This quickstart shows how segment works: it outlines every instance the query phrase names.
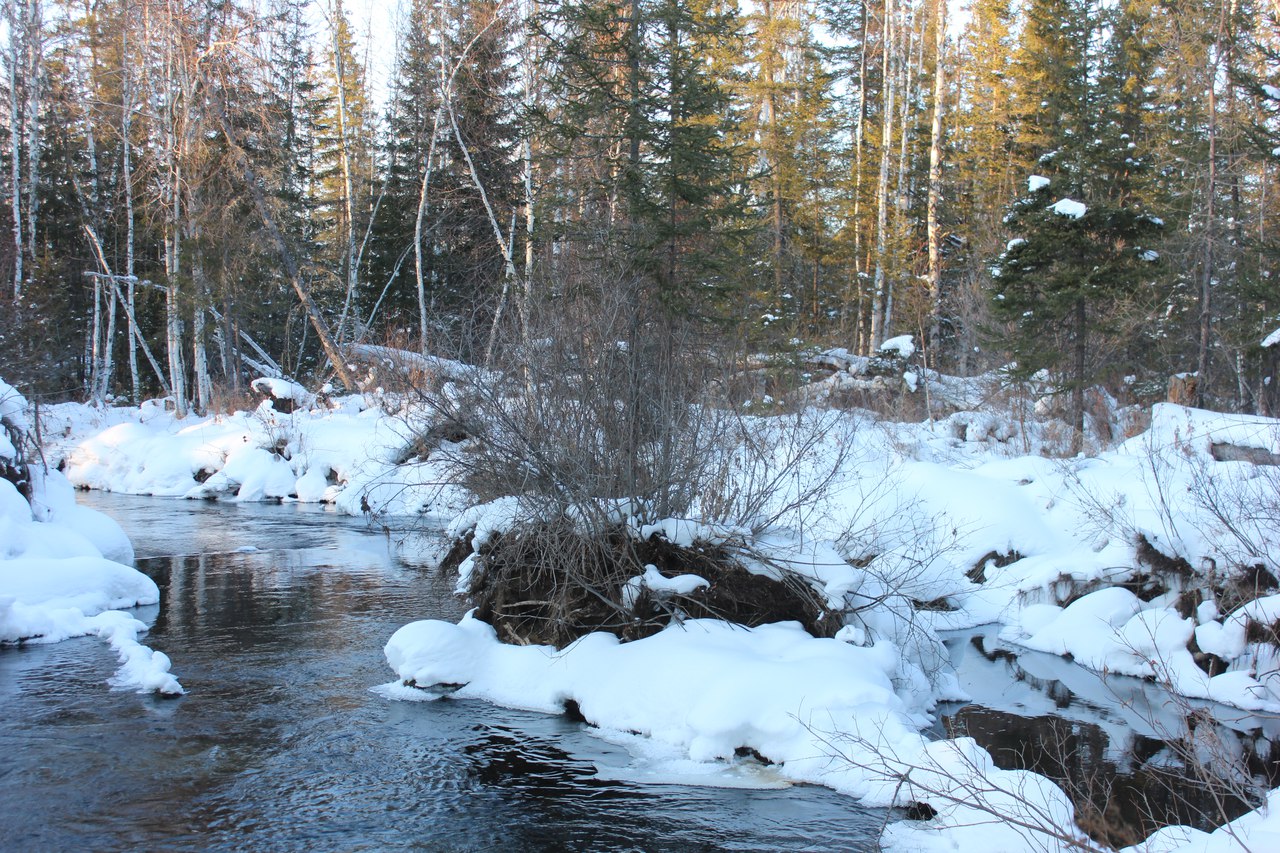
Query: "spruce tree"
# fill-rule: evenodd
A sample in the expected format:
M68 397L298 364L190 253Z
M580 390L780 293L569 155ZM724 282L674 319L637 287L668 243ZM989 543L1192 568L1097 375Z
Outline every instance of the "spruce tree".
M542 31L553 52L554 67L546 82L550 100L533 116L540 133L548 184L548 204L557 266L564 274L548 271L561 283L588 268L613 269L643 281L663 303L702 313L725 310L741 270L734 265L744 231L740 180L744 171L736 127L740 119L729 89L741 52L740 27L735 5L721 0L681 3L674 0L581 0L551 9L542 21Z
M1023 115L1023 144L1036 154L1036 174L1028 177L1027 192L1011 206L1006 221L1013 238L993 266L993 305L996 316L1010 323L1009 343L1016 360L1015 376L1029 377L1046 370L1057 390L1070 392L1074 451L1083 447L1085 387L1099 379L1098 345L1117 306L1138 294L1153 275L1158 253L1153 249L1162 221L1146 209L1139 187L1146 166L1131 134L1125 131L1125 99L1115 83L1126 61L1123 44L1106 38L1102 9L1090 0L1036 0L1031 4L1019 67Z
M478 179L501 226L508 227L518 199L517 120L511 54L514 22L506 5L492 0L464 0L446 4L415 0L408 8L393 87L385 156L388 181L376 228L377 256L383 278L393 281L385 304L403 320L417 312L414 268L421 257L426 300L435 308L430 319L438 328L457 330L468 314L478 308L482 317L497 297L504 274L504 260L475 187ZM461 149L446 110L451 110L467 153ZM414 248L419 231L422 243Z

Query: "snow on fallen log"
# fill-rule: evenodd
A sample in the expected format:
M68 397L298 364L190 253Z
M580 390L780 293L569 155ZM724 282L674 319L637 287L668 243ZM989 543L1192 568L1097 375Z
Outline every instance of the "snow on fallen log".
M479 380L492 374L483 368L454 360L385 346L366 344L352 344L345 348L349 358L355 361L363 362L391 369L406 375L422 372L435 374L448 381L462 382Z

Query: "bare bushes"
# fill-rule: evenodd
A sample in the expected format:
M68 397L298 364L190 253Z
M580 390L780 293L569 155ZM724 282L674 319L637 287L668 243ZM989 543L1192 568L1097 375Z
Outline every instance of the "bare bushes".
M763 426L708 402L726 369L723 349L707 326L669 310L637 283L624 278L525 306L521 329L498 348L493 368L424 396L444 431L471 437L466 449L451 453L452 473L483 501L502 501L498 535L478 537L467 566L465 591L505 639L562 644L590 630L605 629L630 637L653 632L676 616L716 616L750 624L791 618L830 634L840 626L818 627L827 611L826 597L785 567L747 572L752 534L803 515L831 480L811 470L824 433ZM706 582L684 593L663 582L686 574ZM696 518L682 527L664 521ZM455 532L474 536L474 527Z
M549 643L561 648L589 630L607 630L628 641L651 635L665 628L673 618L716 618L750 626L789 620L799 621L812 635L829 636L840 626L829 614L817 592L809 584L783 581L747 571L725 545L706 542L675 544L658 535L642 540L624 526L614 526L603 532L585 531L564 518L549 522L519 524L476 552L484 567L469 572L467 590L480 618L494 626L504 643ZM660 578L693 581L686 583L644 582L656 573Z

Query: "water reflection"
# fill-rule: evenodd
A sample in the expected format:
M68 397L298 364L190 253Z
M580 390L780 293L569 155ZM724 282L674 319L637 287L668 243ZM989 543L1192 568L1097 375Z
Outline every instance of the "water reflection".
M971 704L944 708L938 733L948 737L969 735L990 751L1000 767L1032 770L1059 781L1076 802L1079 821L1096 838L1118 847L1138 842L1160 826L1177 823L1211 829L1245 812L1261 793L1280 782L1280 722L1220 705L1175 697L1152 682L1121 676L1103 676L1056 656L1017 649L1000 641L996 630L990 627L952 635L947 642L964 687L974 698Z
M0 837L6 850L92 849L427 850L873 850L884 815L826 789L743 790L641 785L597 779L595 757L614 749L569 720L454 700L425 703L388 702L368 689L391 678L380 649L393 630L414 618L461 616L449 580L397 556L407 549L400 537L369 531L357 520L297 506L236 506L93 494L84 501L115 516L134 539L140 566L162 585L163 607L141 612L154 625L147 642L168 654L189 695L168 701L111 690L104 684L115 668L114 654L94 639L0 651Z

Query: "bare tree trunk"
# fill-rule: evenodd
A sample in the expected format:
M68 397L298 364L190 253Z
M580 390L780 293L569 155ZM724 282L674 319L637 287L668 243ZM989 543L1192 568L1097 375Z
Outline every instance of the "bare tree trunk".
M206 305L208 301L208 287L201 261L197 256L192 265L195 294L195 303L192 307L192 325L193 371L195 386L195 405L198 413L202 414L207 413L212 398L212 385L208 370L208 360L205 329Z
M126 2L121 30L122 96L121 123L122 149L122 180L125 198L126 216L125 272L127 279L127 314L129 324L128 345L127 351L131 385L131 402L139 404L141 395L136 340L139 336L134 319L136 315L134 269L135 219L133 191L132 148L131 142L133 103L132 74L132 60L129 54L128 34L129 30L130 4Z
M424 219L427 207L429 186L434 162L436 141L438 135L441 109L437 108L433 121L420 189L419 202L415 219L414 242L416 289L417 294L420 329L420 351L425 354L429 337L424 276L424 265L422 247Z
M100 281L95 280L94 285L92 321L90 336L91 343L89 349L89 369L85 386L88 399L96 402L100 400L98 393L101 365L102 334L101 329L102 324L101 315L102 287Z
M343 200L346 225L346 256L344 260L346 287L346 292L337 330L339 345L346 337L346 329L350 308L358 282L357 276L358 272L354 215L354 186L350 155L350 144L348 138L346 92L346 71L339 38L339 19L343 14L340 0L330 9L333 16L333 63L337 86L337 95L340 166L343 180Z
M25 241L23 233L21 163L21 144L22 140L19 101L22 61L20 0L10 0L8 18L10 45L10 125L11 207L15 264L13 290L15 300L20 300L23 294Z
M929 284L929 320L926 347L927 358L936 365L936 351L940 342L942 305L939 206L941 191L941 163L943 128L943 113L945 93L945 58L947 11L946 0L934 0L935 50L935 70L933 84L933 113L931 122L929 176L927 207L928 274Z
M861 41L859 57L859 104L855 127L853 223L854 235L854 286L856 290L855 329L855 351L863 351L863 312L865 300L863 281L861 210L863 179L863 160L865 129L867 114L867 85L868 55L867 47L869 19L868 0L862 0L861 15Z
M876 266L873 282L871 328L868 351L873 351L883 342L884 330L884 305L886 290L889 168L893 129L895 85L892 60L895 25L894 0L885 0L883 44L883 60L882 135L877 196Z
M105 400L110 392L114 370L114 358L113 345L117 321L117 301L108 292L106 301L107 311L107 317L102 349L99 378L95 393L95 398Z
M901 236L908 226L907 219L911 188L908 169L909 135L911 108L917 99L918 87L912 82L919 76L913 72L923 65L923 33L916 30L917 21L910 3L900 7L901 25L897 31L901 44L901 52L898 59L900 73L899 142L897 177L894 195L895 200L892 233L896 235L895 244L902 245ZM891 337L894 317L895 297L894 277L886 276L884 300L884 318L881 338Z
M1202 407L1205 401L1205 390L1208 383L1208 373L1212 327L1212 290L1215 278L1215 240L1216 218L1218 119L1217 96L1217 81L1221 51L1220 41L1211 46L1214 58L1209 67L1208 94L1208 168L1205 210L1203 265L1199 298L1199 329L1196 372L1198 376L1196 404Z
M1085 388L1087 344L1086 331L1087 321L1086 304L1084 299L1077 299L1075 305L1075 339L1073 343L1074 353L1074 380L1072 388L1072 453L1077 455L1083 451L1084 442L1085 416L1084 394Z
M164 90L170 97L166 98L164 114L163 149L162 201L165 205L164 224L166 339L170 386L177 418L187 414L187 399L182 343L183 325L180 310L182 191L181 142L183 135L177 126L180 118L172 100L179 90L179 81L176 73L179 23L175 10L176 0L168 0L165 34Z
M36 253L36 226L39 196L38 191L40 177L39 166L41 142L39 124L40 85L43 65L43 26L41 0L26 0L27 21L26 28L27 90L26 94L27 170L28 175L26 190L28 195L26 236L29 256L34 260Z

